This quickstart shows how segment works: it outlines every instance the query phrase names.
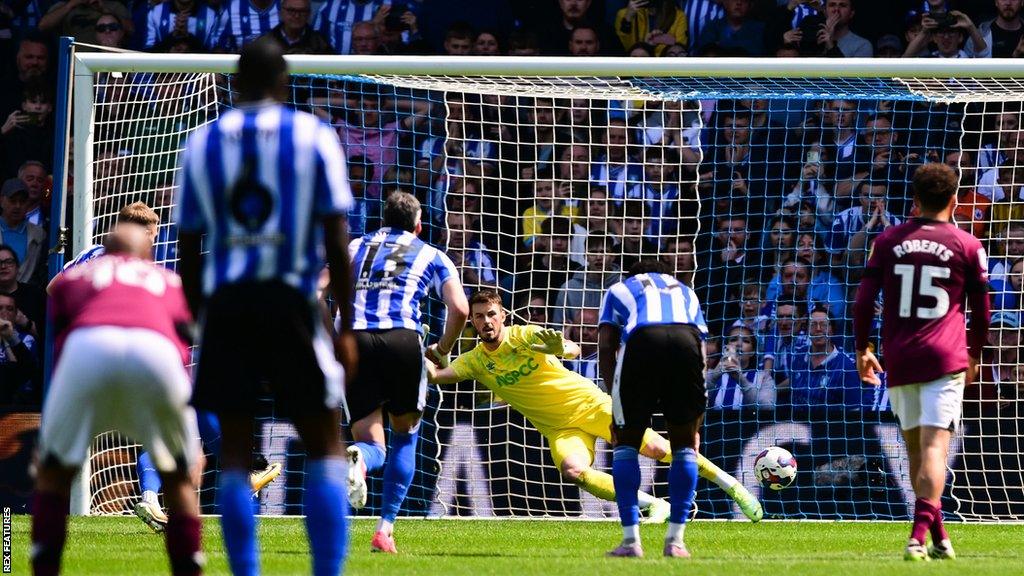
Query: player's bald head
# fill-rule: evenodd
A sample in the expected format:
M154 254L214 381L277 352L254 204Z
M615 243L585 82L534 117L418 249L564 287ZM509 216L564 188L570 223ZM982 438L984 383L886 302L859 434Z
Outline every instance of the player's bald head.
M275 39L264 37L248 44L241 50L236 81L240 95L240 100L248 102L271 98L281 101L285 99L288 80L288 71L282 48Z
M104 242L105 252L109 254L118 254L132 256L145 259L150 259L152 255L153 243L152 237L144 226L134 223L123 222L116 225L114 229L108 234Z

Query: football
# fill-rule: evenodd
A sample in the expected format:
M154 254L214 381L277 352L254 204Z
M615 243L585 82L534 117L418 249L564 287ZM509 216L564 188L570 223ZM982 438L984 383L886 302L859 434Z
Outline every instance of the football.
M756 477L762 486L776 491L781 490L789 486L794 482L797 471L797 462L789 451L777 446L773 446L761 452L757 457L754 464L754 469Z

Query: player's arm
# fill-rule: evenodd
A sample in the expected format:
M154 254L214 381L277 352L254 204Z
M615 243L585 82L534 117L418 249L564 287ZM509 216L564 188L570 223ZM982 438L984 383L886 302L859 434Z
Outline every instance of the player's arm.
M443 368L438 367L428 361L426 364L427 372L427 378L429 383L438 385L451 384L464 380L451 366Z
M881 288L881 277L880 256L873 250L857 291L853 314L857 369L862 381L874 385L881 385L878 375L882 370L880 364L869 346L869 338L875 312L875 303Z
M448 257L439 252L438 256L439 264L439 274L444 280L440 290L442 299L447 309L447 315L444 331L438 342L428 347L427 352L427 359L445 368L448 364L448 357L455 345L466 323L469 312L469 307L464 288L459 278L458 272L454 265Z
M179 261L177 267L178 272L182 280L182 286L189 309L193 317L199 318L202 302L201 268L202 264L201 245L201 233L180 230L178 240L178 251Z
M990 324L991 305L988 293L987 262L987 257L983 248L978 247L974 257L971 261L972 269L969 273L966 287L968 295L968 304L971 312L969 321L967 338L969 357L969 364L967 376L967 385L977 380L978 372L982 350L986 343Z
M429 383L441 385L446 384L451 384L474 378L473 363L466 354L472 354L472 351L458 356L447 366L442 368L431 362L426 362L427 378Z
M330 282L329 288L334 299L337 304L340 321L335 347L336 356L345 368L347 377L352 378L355 373L357 360L355 340L352 331L352 304L353 282L349 253L349 240L346 214L324 216L323 225L325 236L325 246Z
M612 324L603 323L599 325L598 340L599 371L602 379L609 391L614 381L615 367L615 362L621 335L621 331L619 327Z

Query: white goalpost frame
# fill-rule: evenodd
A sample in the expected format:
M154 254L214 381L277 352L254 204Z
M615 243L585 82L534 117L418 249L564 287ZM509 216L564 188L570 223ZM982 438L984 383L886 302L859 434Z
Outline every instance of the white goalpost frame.
M407 75L447 77L457 81L460 76L489 77L598 77L605 79L640 77L742 78L803 79L874 78L889 79L914 78L939 85L949 79L1003 79L1014 89L987 95L985 90L968 100L979 101L993 98L1024 100L1024 62L1013 59L963 60L927 59L847 59L813 58L800 59L696 58L665 59L661 58L470 57L411 56L407 57L374 56L287 56L290 74L364 75L367 79ZM90 52L74 54L73 77L74 222L69 254L75 255L93 242L93 208L91 191L94 182L95 74L141 72L164 73L233 73L236 66L238 55L194 55ZM72 514L89 514L89 487L87 481L72 503ZM88 462L78 480L88 478ZM630 87L625 84L608 87L608 91ZM644 100L645 94L638 90L633 97ZM648 99L667 99L650 92ZM478 91L477 85L466 92Z

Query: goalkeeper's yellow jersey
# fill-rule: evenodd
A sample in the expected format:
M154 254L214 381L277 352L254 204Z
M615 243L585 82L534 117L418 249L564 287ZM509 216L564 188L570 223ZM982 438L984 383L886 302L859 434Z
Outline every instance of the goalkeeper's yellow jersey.
M461 379L474 379L491 389L496 395L522 414L542 433L569 427L575 418L596 405L607 401L607 395L591 381L565 367L555 356L532 350L531 345L539 342L535 335L543 328L536 325L517 325L505 328L505 338L498 348L491 353L481 344L457 357L450 365Z

